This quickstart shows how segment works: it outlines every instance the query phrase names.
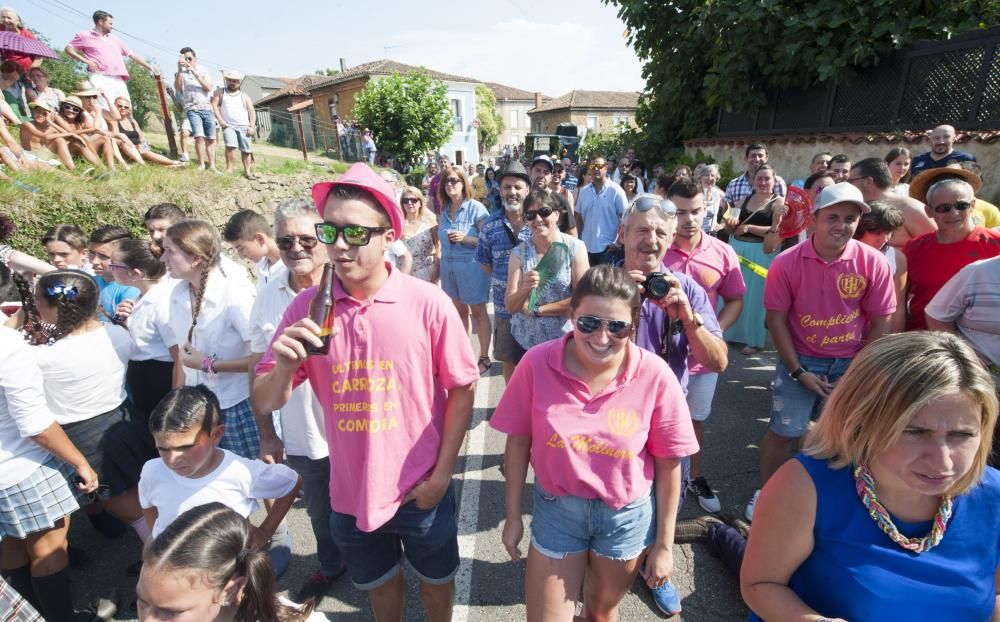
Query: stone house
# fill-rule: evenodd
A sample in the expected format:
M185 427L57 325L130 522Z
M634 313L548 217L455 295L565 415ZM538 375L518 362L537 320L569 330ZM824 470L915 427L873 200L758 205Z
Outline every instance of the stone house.
M531 132L537 134L555 134L557 126L571 124L578 128L578 135L582 137L588 132L611 132L623 123L636 128L635 116L638 105L639 92L574 90L549 101L543 101L540 94L536 95L534 107L527 111L531 121Z
M497 141L497 145L490 145L486 147L486 152L499 153L505 145L516 146L524 142L524 138L531 130L530 120L527 112L536 105L536 94L540 97L543 103L553 100L548 96L492 82L483 83L492 90L496 99L496 110L499 117L503 120L504 128Z

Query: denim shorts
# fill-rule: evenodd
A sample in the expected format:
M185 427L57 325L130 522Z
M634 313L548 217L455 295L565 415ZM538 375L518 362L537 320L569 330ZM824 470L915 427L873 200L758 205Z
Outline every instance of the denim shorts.
M488 301L491 287L491 280L479 263L472 259L462 258L444 258L440 265L440 273L441 287L449 297L466 305L479 304L484 304Z
M224 147L232 149L238 148L241 153L252 153L252 139L247 135L248 127L245 125L241 126L231 125L222 130Z
M205 138L208 140L215 140L216 134L216 121L212 110L186 110L186 116L190 123L192 130L192 136L195 138Z
M715 373L703 373L705 374L692 375L688 376L687 401L690 413L693 421L703 422L709 417L719 374Z
M443 498L433 509L420 510L413 501L401 506L394 517L373 532L363 532L356 527L356 517L332 511L330 518L330 530L345 562L355 587L363 592L381 587L401 571L400 563L404 557L421 580L427 584L442 585L452 581L459 567L459 553L457 535L455 488L452 482Z
M808 429L810 421L818 419L825 400L790 377L787 369L779 356L776 367L769 429L777 435L788 438L800 438ZM846 371L852 359L844 358L822 358L798 354L800 365L808 371L819 376L825 376L831 384L836 382Z
M587 499L570 495L561 496L548 493L536 480L534 487L534 506L531 524L531 542L538 552L549 558L562 559L569 555L591 551L608 559L625 561L637 558L654 542L656 533L655 514L656 510L652 489L617 511L599 499Z

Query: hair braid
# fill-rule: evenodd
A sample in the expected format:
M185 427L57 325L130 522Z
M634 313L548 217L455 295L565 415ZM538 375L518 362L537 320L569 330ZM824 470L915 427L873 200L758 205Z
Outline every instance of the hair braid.
M56 340L69 335L74 330L85 323L87 319L87 315L79 305L62 294L57 300Z
M22 311L24 316L23 331L27 340L34 345L44 343L48 338L36 306L29 281L16 271L11 271L11 278L15 285L22 303Z
M202 271L192 307L192 323L188 332L188 342L193 344L193 332L197 324L200 313L205 292L211 268L210 264L206 263Z

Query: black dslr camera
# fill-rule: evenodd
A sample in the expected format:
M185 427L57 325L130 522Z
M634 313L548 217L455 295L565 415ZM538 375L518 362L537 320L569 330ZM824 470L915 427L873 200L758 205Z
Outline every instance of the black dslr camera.
M644 298L661 299L668 295L672 287L671 283L667 280L668 274L661 272L653 272L648 274L642 284Z

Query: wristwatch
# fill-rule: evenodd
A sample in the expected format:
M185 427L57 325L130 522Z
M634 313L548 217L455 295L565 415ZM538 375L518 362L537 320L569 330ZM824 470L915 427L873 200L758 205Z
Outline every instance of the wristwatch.
M800 365L800 366L793 371L788 374L794 381L798 382L801 375L809 371Z
M692 319L690 323L684 326L687 328L690 324L694 324L695 328L696 329L700 327L704 326L705 323L703 318L700 313L694 312L692 315Z

